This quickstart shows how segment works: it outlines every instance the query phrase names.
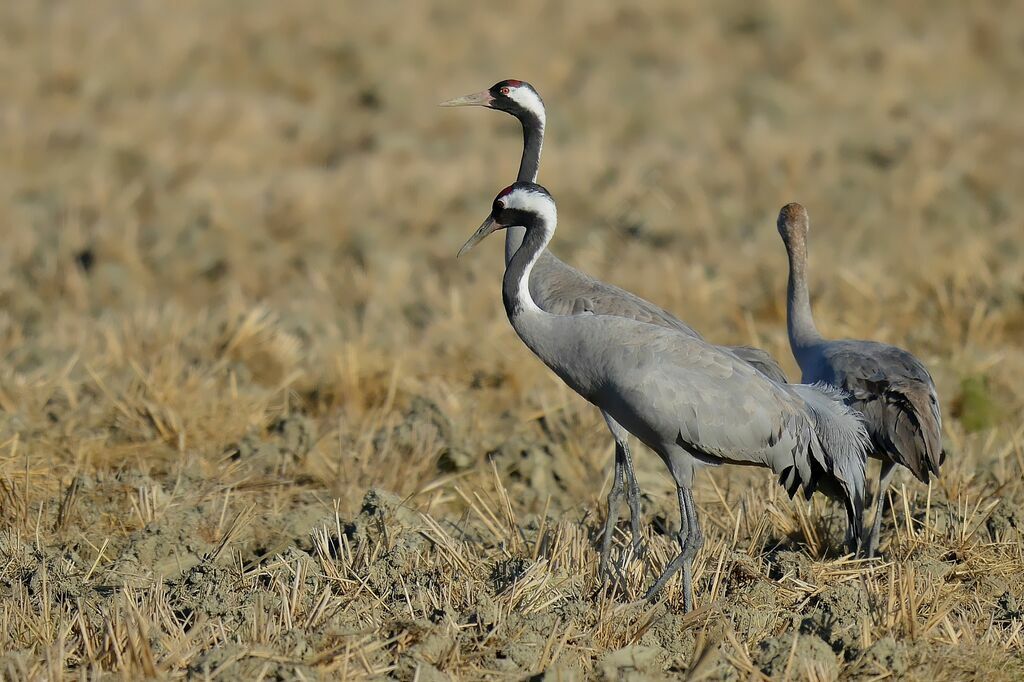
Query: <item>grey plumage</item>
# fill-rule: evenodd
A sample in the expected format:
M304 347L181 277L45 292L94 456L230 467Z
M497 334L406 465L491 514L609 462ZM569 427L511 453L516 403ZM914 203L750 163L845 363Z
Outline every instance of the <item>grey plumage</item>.
M808 497L818 487L845 500L852 536L860 533L866 434L860 421L828 392L814 387L793 387L773 382L731 353L678 330L623 317L602 314L554 315L537 306L528 287L530 274L556 227L556 206L545 189L532 183L516 183L497 197L490 217L459 252L467 250L496 229L524 225L525 237L507 267L503 280L503 299L510 322L523 341L562 381L661 456L676 483L681 523L679 552L647 594L652 598L678 569L683 570L685 608L692 608L692 558L703 542L692 494L693 475L701 466L728 464L755 465L772 469L791 496L801 489Z
M629 292L591 277L565 263L545 249L539 256L530 275L529 286L532 297L541 309L555 315L572 315L588 313L617 316L668 328L697 339L703 339L698 332L667 311ZM504 80L484 91L446 101L443 106L477 105L504 111L516 117L523 127L524 144L517 182L535 182L538 174L547 114L541 98L531 84L515 80ZM623 491L630 509L634 550L639 551L640 490L635 479L628 443L609 415L603 414L616 443L614 484L609 494L602 559L602 571L606 570L611 537ZM774 381L785 383L788 379L778 363L765 351L747 346L722 346L724 350L743 360ZM505 261L507 266L521 244L525 231L518 225L506 230ZM619 482L625 478L625 491Z
M817 380L840 386L850 393L851 404L864 415L873 443L896 463L906 467L922 482L928 483L931 475L938 475L943 456L941 441L941 417L936 389L932 378L920 361L905 350L877 342L849 340L824 342L821 348L806 354L807 373L815 376Z
M937 393L932 377L922 363L907 351L887 344L858 340L824 340L814 324L806 278L808 214L800 204L789 204L780 211L777 226L786 246L790 264L787 301L787 317L791 347L802 372L803 382L823 382L843 389L848 395L847 403L863 416L871 441L871 455L883 461L875 503L876 510L866 552L870 556L876 553L886 490L896 464L906 467L922 482L927 483L932 475L937 475L944 458L941 441L941 415Z
M530 277L530 289L536 303L545 311L558 315L571 315L586 312L627 318L675 330L691 337L703 340L703 336L684 322L665 310L625 290L598 280L565 263L546 250L541 254ZM755 347L741 346L720 346L775 381L785 384L788 380L783 370L769 353ZM513 237L511 233L505 237L507 242L511 241L515 251L521 243L523 236Z
M858 412L844 402L849 396L843 391L827 384L819 382L810 385L802 384L788 385L790 389L803 399L809 411L817 437L825 452L829 454L827 470L832 476L824 476L825 486L830 485L834 480L843 488L842 492L829 489L822 490L831 497L852 504L852 512L859 519L863 514L865 495L864 455L870 444L870 438L862 418ZM852 529L848 529L847 541L853 543Z
M577 314L585 312L623 317L674 329L693 337L702 338L698 332L669 312L623 289L597 280L565 263L545 250L536 263L530 278L530 291L536 303L545 311L561 315ZM505 112L517 118L522 126L524 141L517 182L536 182L538 174L546 124L546 110L542 99L531 83L515 80L504 80L483 91L444 102L442 106L481 106ZM787 379L780 365L766 351L743 345L722 347L753 366L771 379L785 383ZM506 230L505 261L507 265L522 242L524 230L517 226Z

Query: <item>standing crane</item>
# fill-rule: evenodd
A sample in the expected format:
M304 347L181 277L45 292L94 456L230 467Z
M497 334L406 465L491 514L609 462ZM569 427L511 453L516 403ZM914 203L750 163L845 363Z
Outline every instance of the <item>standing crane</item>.
M623 317L669 328L701 340L701 335L681 320L657 306L624 290L597 280L566 264L545 249L538 258L529 280L531 294L541 309L559 315L590 313ZM535 182L538 174L546 121L546 112L542 99L531 84L519 80L502 80L487 90L443 102L441 106L480 106L506 112L516 117L522 125L524 143L517 182ZM606 574L612 539L624 490L630 512L634 554L640 550L640 490L636 480L626 431L606 413L601 412L615 441L615 465L612 485L608 498L608 506L601 553L601 573ZM787 377L776 361L765 351L747 346L725 346L724 348L775 381L786 383ZM506 230L505 261L507 266L523 240L525 230L517 225Z
M684 609L693 610L692 559L704 542L692 491L694 474L702 466L728 464L763 466L772 469L791 497L801 487L808 498L816 488L843 501L848 516L850 541L856 542L861 532L866 434L858 416L828 390L775 383L730 352L672 328L618 316L602 314L554 315L538 306L530 289L531 276L557 226L556 204L545 188L531 182L517 182L495 197L490 215L459 251L460 256L497 229L521 228L524 237L504 271L502 294L506 313L519 338L568 386L661 456L675 482L680 515L679 550L645 596L652 600L677 571L683 570ZM801 397L801 391L816 395L812 400Z
M878 342L858 340L825 340L817 330L812 313L807 282L807 238L809 230L809 217L805 208L797 203L790 203L780 210L777 225L788 255L787 323L791 349L801 369L803 382L823 382L848 392L850 405L863 415L871 440L871 456L881 461L872 528L868 539L867 556L874 556L877 551L886 493L897 464L906 467L921 481L927 484L931 475L937 475L945 456L941 441L941 416L937 393L932 377L922 363L906 350Z

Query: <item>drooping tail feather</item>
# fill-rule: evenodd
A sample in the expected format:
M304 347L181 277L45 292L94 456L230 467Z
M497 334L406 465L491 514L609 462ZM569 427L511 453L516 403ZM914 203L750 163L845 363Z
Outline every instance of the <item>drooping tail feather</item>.
M864 510L866 454L871 441L860 414L844 402L847 396L842 390L823 383L810 385L790 385L791 389L802 398L808 409L808 415L813 425L814 437L809 445L812 465L815 469L815 481L803 487L808 498L819 485L827 495L839 493L846 505L855 538L860 532Z
M902 457L902 463L909 468L920 481L927 483L930 475L938 475L940 465L944 459L941 441L941 417L937 401L927 385L919 382L903 382L890 385L885 393L886 401L893 406L885 411L885 425L888 437Z

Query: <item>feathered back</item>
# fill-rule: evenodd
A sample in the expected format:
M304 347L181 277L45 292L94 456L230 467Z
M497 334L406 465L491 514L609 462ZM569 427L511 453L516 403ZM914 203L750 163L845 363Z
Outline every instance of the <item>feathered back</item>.
M789 382L788 378L776 360L767 352L761 349L749 346L742 345L740 346L727 346L723 347L752 366L762 374L776 383L785 384Z

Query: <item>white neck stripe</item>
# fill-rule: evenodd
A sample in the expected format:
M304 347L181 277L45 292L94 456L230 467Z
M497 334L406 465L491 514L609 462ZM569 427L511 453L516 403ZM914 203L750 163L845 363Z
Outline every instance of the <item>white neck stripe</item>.
M546 112L543 103L538 95L531 88L524 86L511 89L508 96L520 106L534 114L539 120L542 127L544 126L546 118Z

